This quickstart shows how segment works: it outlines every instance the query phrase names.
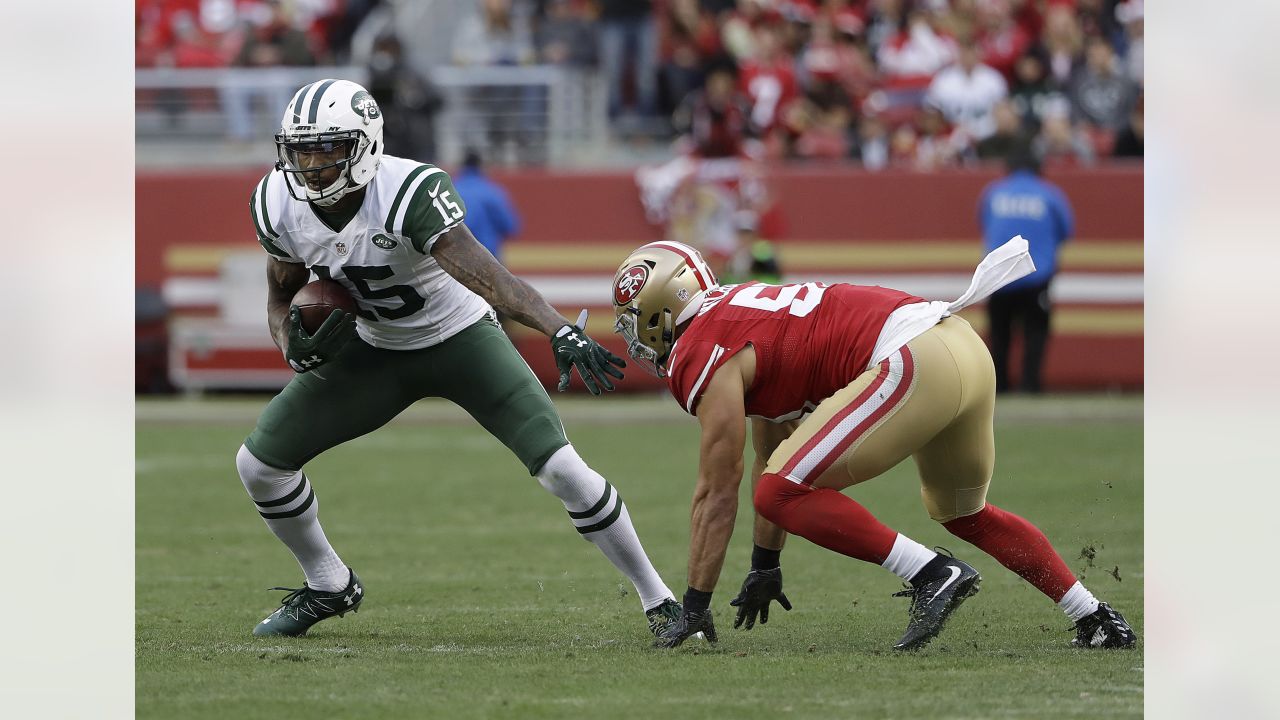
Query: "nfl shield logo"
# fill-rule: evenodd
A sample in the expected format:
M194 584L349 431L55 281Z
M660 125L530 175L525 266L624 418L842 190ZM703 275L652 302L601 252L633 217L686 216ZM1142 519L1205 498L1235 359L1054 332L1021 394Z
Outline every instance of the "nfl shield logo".
M346 244L341 241L335 242L335 249L338 255L344 256L348 253L348 248Z

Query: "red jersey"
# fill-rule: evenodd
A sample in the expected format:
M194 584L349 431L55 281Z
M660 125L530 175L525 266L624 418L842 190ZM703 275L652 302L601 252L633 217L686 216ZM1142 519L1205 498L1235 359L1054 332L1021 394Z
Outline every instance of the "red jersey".
M744 62L740 75L740 89L752 102L750 118L754 126L762 133L766 133L774 127L778 119L779 111L799 94L793 68L788 60L768 63L757 61Z
M897 308L924 299L896 290L875 286L814 283L775 286L753 282L713 289L708 293L699 312L675 344L666 365L669 390L683 409L696 416L697 404L717 369L747 345L753 346L756 356L756 373L745 398L747 415L772 420L793 419L844 387L867 369L880 333L889 315Z

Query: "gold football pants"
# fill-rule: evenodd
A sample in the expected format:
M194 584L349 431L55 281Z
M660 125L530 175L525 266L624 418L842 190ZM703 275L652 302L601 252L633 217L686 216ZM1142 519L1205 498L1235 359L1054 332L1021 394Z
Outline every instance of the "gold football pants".
M766 470L800 484L841 489L880 475L911 455L919 471L922 499L932 519L943 522L975 513L984 507L995 459L993 428L995 381L992 359L983 341L964 319L951 315L820 403L787 440L780 444L770 457Z

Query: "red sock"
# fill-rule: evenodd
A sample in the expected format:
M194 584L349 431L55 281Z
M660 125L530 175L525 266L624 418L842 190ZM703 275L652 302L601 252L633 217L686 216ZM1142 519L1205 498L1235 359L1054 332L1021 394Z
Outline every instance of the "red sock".
M754 496L755 508L769 521L820 546L854 558L881 565L888 556L898 533L880 523L865 507L834 489L812 487L791 482L777 474L767 473L760 478Z
M1027 520L988 503L982 510L977 513L944 523L944 527L954 535L976 546L1030 583L1056 602L1075 584L1076 578L1042 532Z

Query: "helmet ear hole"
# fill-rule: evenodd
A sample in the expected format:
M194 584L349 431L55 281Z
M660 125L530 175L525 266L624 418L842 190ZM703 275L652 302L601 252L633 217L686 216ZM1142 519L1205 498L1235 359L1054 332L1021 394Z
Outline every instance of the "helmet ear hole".
M656 312L651 315L647 325L647 329L656 329L658 326L660 318L658 313Z

